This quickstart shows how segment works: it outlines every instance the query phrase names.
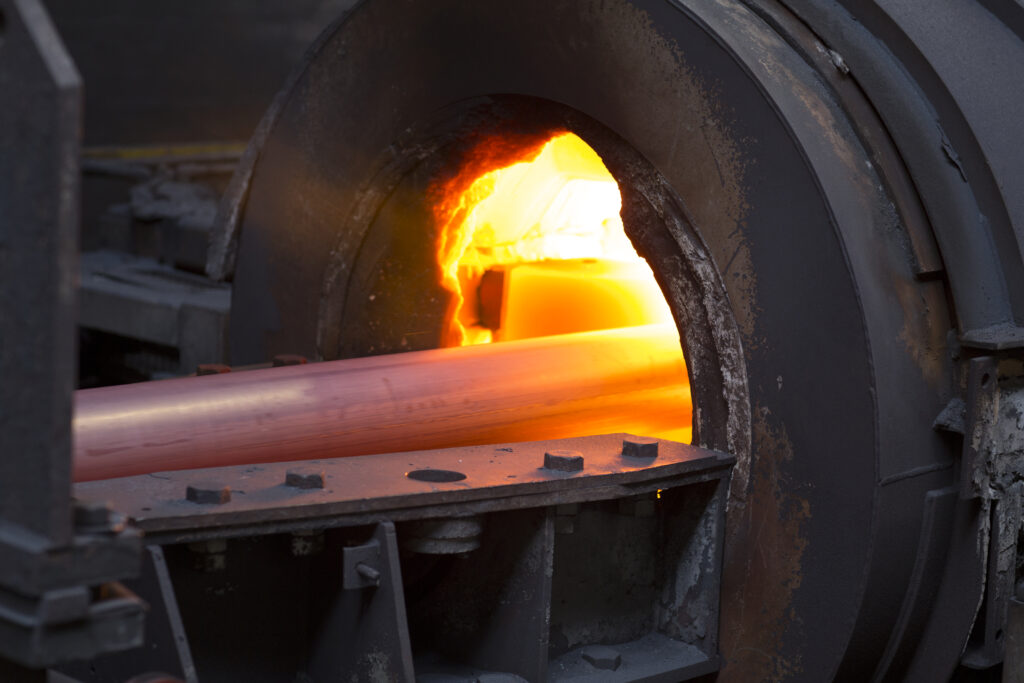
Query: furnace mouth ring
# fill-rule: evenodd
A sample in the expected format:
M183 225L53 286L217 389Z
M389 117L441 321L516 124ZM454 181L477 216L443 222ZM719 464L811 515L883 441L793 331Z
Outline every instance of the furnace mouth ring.
M563 131L577 135L597 153L618 184L622 199L621 217L625 231L637 252L648 261L675 319L686 358L693 401L693 443L732 453L743 459L750 447L749 402L739 331L720 276L682 199L652 164L627 141L597 121L576 110L548 100L516 95L495 95L464 100L444 108L408 130L381 153L340 228L326 268L319 305L317 340L320 357L332 359L435 348L444 345L449 300L441 285L435 250L436 234L429 229L407 230L407 225L433 226L431 191L440 179L453 176L473 158L481 140L503 139L510 149L529 149ZM743 466L735 480L740 489L746 485Z

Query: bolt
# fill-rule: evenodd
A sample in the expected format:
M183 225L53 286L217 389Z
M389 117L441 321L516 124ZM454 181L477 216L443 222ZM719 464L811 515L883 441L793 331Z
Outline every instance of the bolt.
M649 459L656 458L658 454L659 444L657 439L638 437L633 437L623 440L622 453L624 456Z
M584 460L582 455L579 451L565 450L554 450L545 452L544 459L544 468L547 469L566 472L575 472L582 471L584 467Z
M303 356L295 354L280 354L274 356L272 360L272 367L279 367L307 364L307 359Z
M231 486L223 485L217 482L202 482L187 486L186 495L187 500L199 504L222 504L230 502L231 498Z
M483 520L479 517L464 517L460 518L430 519L418 520L409 523L405 526L402 537L403 548L412 552L437 555L456 555L472 551L480 547L483 525Z
M830 49L827 52L828 57L838 71L844 75L849 75L850 71L850 67L847 64L842 56L834 50Z
M286 472L285 485L301 489L320 489L324 488L324 470L300 469L302 470L290 470Z
M364 563L358 563L355 568L358 574L366 580L374 585L379 586L381 575L379 571L372 567Z
M77 501L74 508L74 523L77 531L84 534L97 533L116 533L122 530L124 526L124 518L113 511L110 503L106 501Z
M621 654L615 649L610 647L598 645L585 646L581 651L581 655L583 659L591 664L595 668L605 670L617 670L621 664Z
M197 366L196 375L200 376L222 374L231 372L230 366L223 364L201 364Z

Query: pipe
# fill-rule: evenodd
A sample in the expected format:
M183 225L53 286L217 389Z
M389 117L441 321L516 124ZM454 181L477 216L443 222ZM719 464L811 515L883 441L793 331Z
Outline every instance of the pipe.
M547 439L618 431L651 435L690 426L690 391L676 328L671 325L652 325L457 348L447 348L76 391L73 427L75 481L87 481L161 471L396 452L467 445Z

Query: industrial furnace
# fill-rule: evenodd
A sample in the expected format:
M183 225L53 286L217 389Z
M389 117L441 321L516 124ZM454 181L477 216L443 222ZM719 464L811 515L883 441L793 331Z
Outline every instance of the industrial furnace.
M138 25L207 41L209 72L248 73L245 87L209 76L210 131L244 131L245 145L197 132L206 118L171 91L151 98L152 130L112 69L100 10L34 0L0 0L0 362L7 380L0 392L0 679L16 681L823 681L1024 681L1024 607L1018 597L1024 409L1024 10L1015 0L601 0L493 2L398 0L299 3L288 11L219 3L183 9L184 22L137 8ZM259 79L286 62L292 70L257 121L228 126ZM293 61L295 35L313 42ZM79 145L84 79L86 145ZM90 120L110 138L89 140Z

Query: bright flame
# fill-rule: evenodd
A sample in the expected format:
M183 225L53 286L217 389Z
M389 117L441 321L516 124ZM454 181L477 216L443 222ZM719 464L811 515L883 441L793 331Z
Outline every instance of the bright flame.
M444 287L454 295L449 345L463 345L565 332L672 321L670 311L648 265L637 253L624 232L620 216L621 198L618 185L594 150L573 133L561 133L511 164L484 172L470 182L449 182L435 208L441 229L437 254ZM481 324L477 291L485 272L499 268L504 272L503 322L497 333ZM563 308L542 307L557 298ZM572 269L562 267L570 260L576 261ZM515 264L531 264L518 269L508 269Z

